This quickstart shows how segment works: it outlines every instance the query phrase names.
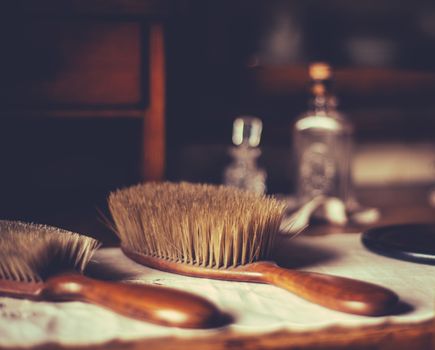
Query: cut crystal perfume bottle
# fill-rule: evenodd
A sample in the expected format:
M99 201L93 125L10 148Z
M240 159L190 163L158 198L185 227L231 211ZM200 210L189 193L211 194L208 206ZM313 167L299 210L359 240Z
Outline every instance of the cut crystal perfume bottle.
M336 104L336 99L331 90L332 74L330 66L324 63L317 63L310 65L309 70L311 81L312 100L309 111L298 118L294 125L293 134L295 157L297 173L296 184L296 189L299 203L302 204L316 196L323 195L340 198L349 210L356 204L353 195L351 171L352 143L353 128L351 124L343 114L337 111Z
M232 163L224 170L224 185L233 186L259 194L265 193L266 189L266 172L257 166L257 160L261 153L259 146L262 132L262 123L259 118L246 116L242 116L235 119L233 126L233 132L232 139L234 146L230 150L230 154L233 159Z

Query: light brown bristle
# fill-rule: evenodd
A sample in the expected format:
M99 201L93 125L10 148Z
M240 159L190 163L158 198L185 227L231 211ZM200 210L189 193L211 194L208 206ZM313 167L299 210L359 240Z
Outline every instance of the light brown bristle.
M202 184L158 182L150 182L115 191L110 194L108 200L110 210L115 223L117 233L124 247L139 253L168 260L212 268L226 268L249 263L268 258L284 214L285 204L267 196L261 196L230 187Z
M32 224L15 221L8 221L0 220L0 279L4 279L25 282L41 282L49 276L58 272L75 270L82 273L93 254L100 244L97 240L72 232L44 225Z

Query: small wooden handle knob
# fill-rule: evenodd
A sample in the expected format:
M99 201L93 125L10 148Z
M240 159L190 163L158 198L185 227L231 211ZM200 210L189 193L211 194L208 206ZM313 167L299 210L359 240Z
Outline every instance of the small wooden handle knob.
M201 297L185 292L170 288L157 286L108 282L95 280L79 275L70 274L55 277L48 280L42 293L44 297L53 300L78 300L99 305L126 316L167 326L186 328L209 328L219 325L223 318L222 314L212 303Z
M348 313L371 316L378 316L390 313L394 307L398 302L398 296L392 291L377 285L348 278L326 275L318 273L284 269L272 264L264 263L260 263L255 265L255 271L261 270L264 281L292 292L297 295L310 301L332 309Z

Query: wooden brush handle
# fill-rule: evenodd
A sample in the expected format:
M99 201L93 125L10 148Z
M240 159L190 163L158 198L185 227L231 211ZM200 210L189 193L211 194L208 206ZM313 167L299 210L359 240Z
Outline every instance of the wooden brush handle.
M204 298L185 292L170 288L157 286L119 283L100 281L92 279L77 274L66 274L49 279L41 292L44 299L55 300L74 300L87 302L108 308L122 315L163 325L187 328L209 328L217 325L222 319L222 315L215 306Z
M372 284L352 279L311 272L283 269L274 264L261 262L248 265L246 265L247 270L261 273L263 282L275 285L292 292L297 295L310 301L324 306L331 309L354 314L373 316L384 315L392 311L392 308L398 303L398 296L393 292L385 288Z
M285 289L310 301L338 311L369 316L376 316L391 313L398 302L398 296L393 292L385 288L372 284L347 278L326 275L310 272L284 269L271 262L257 262L226 269L215 269L173 262L166 260L148 256L131 251L123 247L124 253L135 261L150 267L165 271L197 277L245 282L268 283Z

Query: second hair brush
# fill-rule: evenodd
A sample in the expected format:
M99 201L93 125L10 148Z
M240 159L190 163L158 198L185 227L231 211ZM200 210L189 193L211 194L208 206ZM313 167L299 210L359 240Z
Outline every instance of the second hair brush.
M222 318L218 309L204 298L185 292L165 287L100 281L83 276L82 273L100 243L89 237L47 226L11 221L0 221L0 296L49 301L83 301L99 305L126 316L163 325L187 328L208 328L218 325Z

